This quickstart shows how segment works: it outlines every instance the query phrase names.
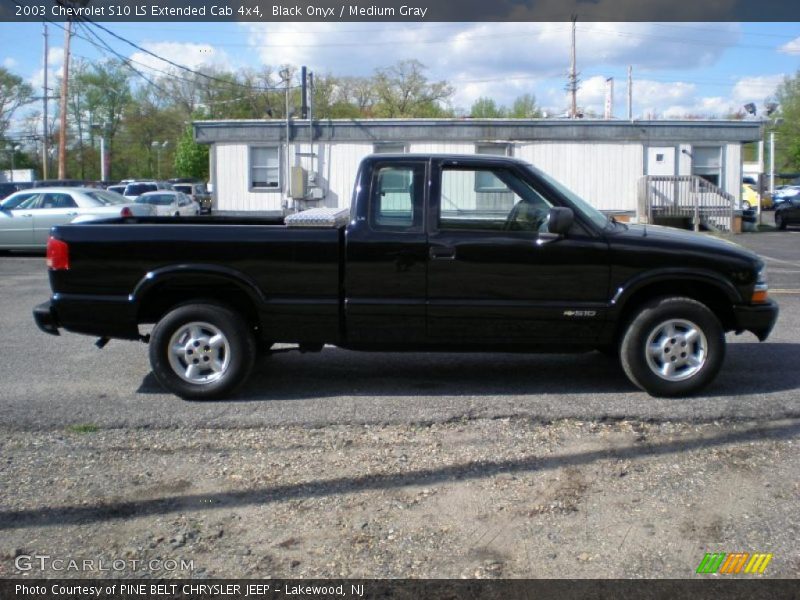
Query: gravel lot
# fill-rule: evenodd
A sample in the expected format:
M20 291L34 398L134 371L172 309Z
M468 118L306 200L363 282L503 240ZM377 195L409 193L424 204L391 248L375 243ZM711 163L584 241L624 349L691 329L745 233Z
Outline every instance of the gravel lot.
M771 284L783 312L768 344L758 344L752 335L733 336L720 380L699 398L658 400L633 390L615 363L596 354L572 356L359 354L331 348L318 355L278 354L259 363L259 372L234 401L191 403L164 394L150 375L144 345L113 341L101 352L84 336L54 338L37 332L29 314L31 307L49 296L42 257L1 256L0 263L5 366L0 383L0 576L398 577L692 577L705 552L773 552L766 577L800 577L798 549L800 374L796 367L800 346L800 231L737 236L768 259ZM35 554L74 560L126 561L120 571L17 570L14 556ZM155 568L166 559L192 561L191 570Z

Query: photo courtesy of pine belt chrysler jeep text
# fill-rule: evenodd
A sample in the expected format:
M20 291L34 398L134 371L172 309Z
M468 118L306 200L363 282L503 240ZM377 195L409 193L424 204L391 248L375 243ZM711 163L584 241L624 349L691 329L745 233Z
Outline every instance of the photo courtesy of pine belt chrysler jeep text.
M152 370L163 387L186 399L225 397L246 380L258 353L277 343L294 343L303 351L320 350L326 343L359 351L485 351L576 352L598 350L617 355L631 383L655 396L688 396L714 381L724 362L726 331L749 331L764 341L779 315L777 304L768 298L765 265L754 253L715 237L661 227L623 224L610 219L530 164L506 157L404 154L367 156L360 164L349 214L341 221L315 222L314 216L329 216L330 209L312 209L287 220L252 217L128 218L53 227L47 252L52 298L33 310L39 328L56 336L60 329L99 337L100 347L111 338L148 341ZM139 332L143 324L156 324L149 336Z

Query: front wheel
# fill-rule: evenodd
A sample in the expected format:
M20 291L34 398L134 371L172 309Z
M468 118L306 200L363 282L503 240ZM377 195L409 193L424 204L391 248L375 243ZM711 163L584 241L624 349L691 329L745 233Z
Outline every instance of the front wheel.
M641 309L631 322L624 334L620 351L621 363L626 374L633 383L653 396L686 396L701 390L715 379L723 363L725 352L725 340L723 327L712 311L703 304L690 298L678 297L668 297L655 300Z
M240 315L226 306L214 304L199 303L180 306L165 315L154 327L150 341L149 355L153 372L161 385L171 392L185 399L208 399L219 398L229 394L245 381L253 367L256 351L254 336L252 330Z

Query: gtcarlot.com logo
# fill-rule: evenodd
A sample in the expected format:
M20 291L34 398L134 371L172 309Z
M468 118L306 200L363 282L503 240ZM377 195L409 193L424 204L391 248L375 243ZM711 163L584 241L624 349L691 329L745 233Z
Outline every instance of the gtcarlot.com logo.
M696 571L699 574L738 574L742 573L747 574L763 574L773 557L772 553L754 553L752 554L744 552L734 553L724 553L706 553Z
M61 558L38 554L30 555L22 554L15 558L15 568L19 571L94 572L147 571L190 571L194 569L193 560L177 559L154 559L150 560L132 559L89 559Z

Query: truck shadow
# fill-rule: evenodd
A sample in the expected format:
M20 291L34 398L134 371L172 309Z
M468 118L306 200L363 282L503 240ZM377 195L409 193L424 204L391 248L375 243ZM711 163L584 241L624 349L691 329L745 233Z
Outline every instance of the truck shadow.
M755 427L708 436L580 452L564 455L539 455L531 453L515 459L492 461L481 460L406 471L372 475L368 474L289 484L191 494L177 494L161 497L99 502L93 505L45 506L33 508L0 510L0 530L55 526L81 525L195 510L260 506L293 500L334 496L373 490L385 490L416 486L432 486L457 480L487 479L502 473L507 474L541 472L585 465L608 459L618 460L636 460L641 458L685 453L697 450L758 441L796 439L800 433L800 422L780 420L776 422L766 421Z
M640 393L627 379L617 361L598 353L567 355L530 354L362 353L327 347L320 354L280 353L259 359L250 380L227 402L293 400L350 396L506 396L548 394L617 394ZM800 344L786 343L746 343L729 343L726 360L718 379L698 397L738 396L800 389L800 371L796 367ZM138 393L165 393L150 373L143 381Z

